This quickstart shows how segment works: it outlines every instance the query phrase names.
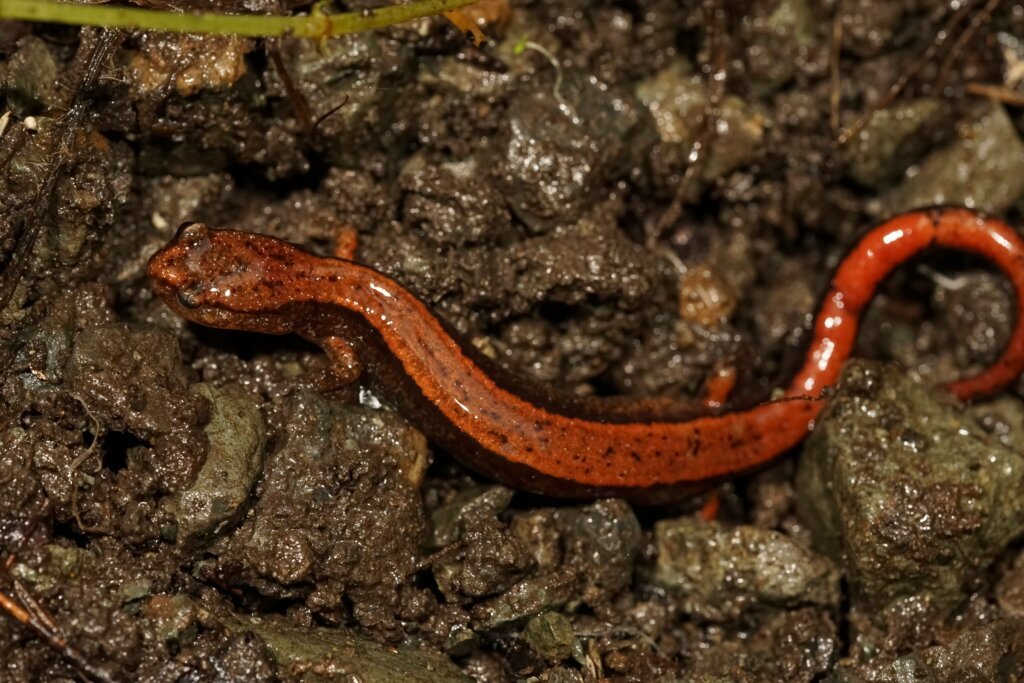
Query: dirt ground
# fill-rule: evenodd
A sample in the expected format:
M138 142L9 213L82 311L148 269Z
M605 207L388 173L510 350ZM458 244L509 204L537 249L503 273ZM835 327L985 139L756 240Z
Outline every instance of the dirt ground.
M517 373L584 395L696 397L716 367L738 368L737 403L767 396L793 366L829 272L864 229L894 212L938 204L975 206L1024 227L1024 4L1012 1L812 0L547 0L489 4L488 43L479 48L443 17L322 42L160 34L0 22L0 629L0 681L274 681L969 681L1024 681L1024 384L988 402L963 408L933 387L993 361L1013 326L1012 291L987 265L959 254L931 254L890 279L865 319L855 361L808 442L767 468L721 485L716 520L699 515L706 496L647 509L616 500L560 501L517 492L465 469L359 383L333 388L323 351L299 339L220 331L185 323L152 294L144 274L148 259L186 220L270 234L328 255L339 232L358 231L358 258L403 282L479 351ZM279 13L310 4L286 0L194 0L174 6Z

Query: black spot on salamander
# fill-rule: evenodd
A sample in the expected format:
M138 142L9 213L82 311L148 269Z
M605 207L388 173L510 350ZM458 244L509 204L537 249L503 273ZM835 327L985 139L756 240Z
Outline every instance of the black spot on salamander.
M488 430L488 434L493 438L497 440L501 445L507 445L510 441L508 436L504 433L497 430Z
M640 454L635 450L630 449L629 453L630 457L636 462L641 462L642 460Z
M614 451L614 447L612 446L608 446L603 454L607 457L609 457L613 455Z
M337 282L340 280L340 276L336 274L335 274L328 276L328 280L331 282Z
M533 446L527 445L525 448L525 452L529 453L533 453L535 451L534 450Z

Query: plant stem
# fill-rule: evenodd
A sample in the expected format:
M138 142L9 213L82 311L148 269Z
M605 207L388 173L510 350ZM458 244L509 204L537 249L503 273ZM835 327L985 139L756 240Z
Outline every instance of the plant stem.
M318 39L370 30L452 10L471 4L478 0L415 0L402 5L386 6L375 10L328 15L315 12L302 16L234 15L203 13L182 13L117 6L88 4L50 0L0 0L0 18L85 26L115 27L190 33L232 34L255 37L293 36Z

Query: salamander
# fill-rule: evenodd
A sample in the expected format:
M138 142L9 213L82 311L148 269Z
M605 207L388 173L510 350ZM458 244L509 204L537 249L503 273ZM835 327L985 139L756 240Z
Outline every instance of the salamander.
M975 253L992 261L1011 282L1015 293L1016 326L1001 356L982 373L948 384L949 392L964 400L995 393L1024 371L1024 242L1006 223L965 209L945 208L910 212L890 219L866 233L837 267L816 317L804 363L779 399L740 410L701 412L686 404L656 399L624 400L575 397L524 380L490 362L460 340L428 307L401 284L372 268L350 260L317 256L289 243L267 236L188 223L149 262L148 273L154 292L185 319L208 326L268 334L297 334L323 347L332 359L345 360L354 348L367 381L376 392L390 400L437 445L479 473L512 486L542 494L563 497L621 496L636 502L657 503L699 492L712 484L763 465L795 446L807 435L825 404L821 393L837 381L842 364L852 353L860 316L887 275L910 258L933 246Z

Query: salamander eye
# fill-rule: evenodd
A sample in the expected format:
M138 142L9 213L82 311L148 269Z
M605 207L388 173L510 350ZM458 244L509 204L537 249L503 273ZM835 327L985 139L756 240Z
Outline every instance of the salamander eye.
M192 288L185 288L179 289L176 293L176 299L180 305L187 309L193 309L197 308L201 305L200 296L203 292L202 287L194 287Z
M180 225L175 235L175 239L193 242L204 236L208 232L209 228L205 224L196 222L185 222Z

